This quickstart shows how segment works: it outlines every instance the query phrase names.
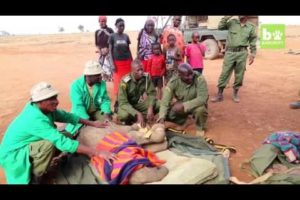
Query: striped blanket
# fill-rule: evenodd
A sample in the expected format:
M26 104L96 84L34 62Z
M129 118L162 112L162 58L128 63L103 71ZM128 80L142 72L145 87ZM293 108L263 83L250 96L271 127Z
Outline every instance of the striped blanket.
M130 175L135 171L145 166L150 167L156 167L160 166L166 162L162 160L159 160L153 152L148 151L144 149L140 146L133 140L127 135L115 132L106 136L100 141L96 147L99 150L104 150L109 151L117 155L117 160L113 161L111 165L106 161L102 158L95 156L91 159L92 164L94 165L98 172L101 180L105 180L110 184L128 184Z

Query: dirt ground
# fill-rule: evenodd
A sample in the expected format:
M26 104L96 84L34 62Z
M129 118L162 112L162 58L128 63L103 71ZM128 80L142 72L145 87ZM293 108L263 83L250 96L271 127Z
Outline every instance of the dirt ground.
M247 67L244 84L240 91L241 102L237 104L231 100L232 88L227 88L224 93L225 100L221 103L215 104L209 102L209 115L207 136L213 138L217 143L232 145L237 148L237 153L230 156L230 166L232 175L244 181L252 180L251 176L240 170L240 164L252 155L255 149L259 147L266 136L275 131L283 130L300 131L300 110L290 110L288 104L298 99L298 92L300 88L300 55L285 54L289 49L300 50L300 26L288 26L286 30L286 50L271 50L259 49L254 65ZM69 98L69 86L72 81L82 74L84 63L90 59L97 59L94 44L94 33L45 35L35 36L16 36L0 37L0 67L1 71L0 98L0 140L8 125L22 109L25 104L29 99L29 91L32 85L40 81L47 81L60 91L59 99L60 103L59 107L69 111L71 106ZM210 98L217 93L217 82L221 71L223 58L211 61L205 60L204 74L208 84ZM136 55L136 32L130 32L132 55ZM0 170L0 183L6 183L2 170ZM108 83L109 91L113 86Z

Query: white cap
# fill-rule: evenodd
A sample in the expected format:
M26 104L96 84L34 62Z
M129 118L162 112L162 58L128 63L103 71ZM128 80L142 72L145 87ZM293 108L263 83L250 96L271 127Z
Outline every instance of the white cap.
M88 61L85 65L85 66L83 74L86 75L95 75L104 73L104 72L101 65L100 66L99 62L92 60Z
M49 83L45 82L41 82L33 86L30 92L31 98L31 102L38 102L44 100L45 100L56 95L58 95L58 91L55 90Z

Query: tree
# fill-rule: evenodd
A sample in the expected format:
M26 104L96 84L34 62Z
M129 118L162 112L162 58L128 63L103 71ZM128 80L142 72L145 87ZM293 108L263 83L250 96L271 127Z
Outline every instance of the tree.
M10 33L6 31L2 30L1 32L0 30L0 36L6 36L10 35Z
M84 32L84 26L83 25L79 25L78 28L81 32Z
M63 27L59 27L59 32L64 32L64 28Z

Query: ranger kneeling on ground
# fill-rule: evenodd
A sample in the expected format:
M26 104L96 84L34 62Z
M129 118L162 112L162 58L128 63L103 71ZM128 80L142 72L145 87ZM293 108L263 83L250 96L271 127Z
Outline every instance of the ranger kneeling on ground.
M99 156L110 162L111 159L116 159L115 155L108 152L94 149L81 144L77 141L69 138L57 130L54 122L59 122L76 124L79 122L83 124L100 128L106 126L98 121L91 121L80 118L73 114L57 109L59 102L57 99L58 92L49 84L45 82L41 82L32 87L31 93L31 98L23 110L10 124L3 138L0 148L0 164L4 169L8 185L9 184L27 184L35 182L39 183L42 179L43 176L48 169L52 160L57 153L57 149L61 151L72 153L76 152L91 156Z

